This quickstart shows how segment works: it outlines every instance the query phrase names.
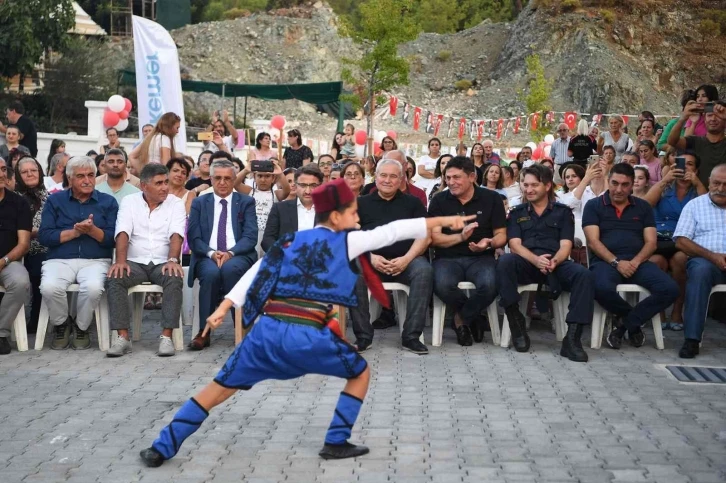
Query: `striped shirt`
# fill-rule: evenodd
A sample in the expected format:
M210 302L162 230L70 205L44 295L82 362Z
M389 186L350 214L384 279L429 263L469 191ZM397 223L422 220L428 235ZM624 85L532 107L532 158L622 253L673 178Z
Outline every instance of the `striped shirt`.
M686 206L681 213L673 238L684 237L712 252L720 254L726 254L726 208L722 208L714 204L708 193L691 200Z
M567 153L570 141L569 137L565 139L558 138L554 140L551 146L550 153L550 157L554 160L555 164L560 165L573 160Z

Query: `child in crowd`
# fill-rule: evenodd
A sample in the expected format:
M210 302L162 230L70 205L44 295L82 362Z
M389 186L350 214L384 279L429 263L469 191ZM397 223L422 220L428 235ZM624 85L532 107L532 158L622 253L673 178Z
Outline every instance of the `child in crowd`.
M344 132L344 136L342 137L343 143L341 149L341 153L344 159L350 159L355 158L355 127L350 123L345 126Z

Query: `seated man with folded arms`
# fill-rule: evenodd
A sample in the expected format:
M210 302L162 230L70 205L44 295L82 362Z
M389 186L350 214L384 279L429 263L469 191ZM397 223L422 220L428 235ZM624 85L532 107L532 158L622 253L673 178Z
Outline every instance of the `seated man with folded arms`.
M640 328L654 316L668 307L677 299L679 292L677 283L649 260L656 248L657 235L653 210L647 201L632 196L635 173L633 167L625 162L614 165L608 176L608 190L600 197L590 200L585 206L582 222L588 248L591 252L590 270L596 275L595 300L606 310L614 315L613 330L607 337L607 344L614 349L620 349L626 330L632 346L642 347L646 337ZM618 284L637 284L648 290L651 295L643 299L633 307L621 297L616 288Z
M371 253L371 264L383 282L394 282L408 285L410 289L407 304L406 319L403 324L401 345L404 349L417 354L428 354L428 348L418 340L425 326L426 316L433 288L433 272L430 264L423 255L427 250L430 241L426 238L401 241ZM405 175L399 160L384 159L376 166L376 190L358 199L358 209L359 223L362 230L371 230L397 220L426 217L426 210L422 203L415 197L399 190ZM370 320L368 289L363 278L359 276L355 289L359 306L350 308L353 330L356 337L355 345L360 353L371 347L374 332Z
M687 277L684 314L684 330L685 342L679 353L680 358L693 358L698 354L708 308L711 289L718 284L726 284L726 163L713 168L709 180L709 193L699 196L687 204L682 212L673 236L676 241L676 247L686 253L690 257L687 263Z
M48 247L47 258L42 267L40 291L48 310L49 323L55 328L51 349L60 350L72 345L73 349L86 349L90 347L89 327L93 320L95 310L103 292L106 275L111 264L118 205L112 196L95 190L96 163L92 158L84 156L70 158L66 166L66 174L69 184L69 188L49 196L42 212L38 238L41 245ZM79 287L75 313L76 320L69 316L69 305L66 291L70 285L78 283ZM75 333L71 341L71 329ZM37 338L46 336L38 333Z
M121 203L116 224L116 261L109 270L106 285L110 317L110 330L116 330L118 334L107 353L108 357L119 357L132 350L128 331L131 318L127 289L148 282L163 287L162 326L158 356L175 356L175 349L171 339L173 329L178 327L182 302L183 270L180 264L181 251L186 221L185 204L177 197L169 194L168 169L161 164L149 163L140 172L141 192L126 196Z

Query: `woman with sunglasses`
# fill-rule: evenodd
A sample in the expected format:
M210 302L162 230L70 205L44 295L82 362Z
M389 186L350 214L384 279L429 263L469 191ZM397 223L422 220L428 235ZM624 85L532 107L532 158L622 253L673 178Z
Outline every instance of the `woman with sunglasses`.
M288 168L293 168L297 169L311 162L315 158L310 148L302 144L302 137L300 131L296 129L293 129L287 132L289 146L285 150L283 155L284 163L283 167Z

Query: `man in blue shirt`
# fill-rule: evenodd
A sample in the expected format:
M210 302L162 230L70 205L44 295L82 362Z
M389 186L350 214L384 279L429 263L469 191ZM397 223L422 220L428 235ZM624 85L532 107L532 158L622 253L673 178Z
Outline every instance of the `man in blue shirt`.
M110 266L114 244L114 233L118 209L118 204L112 196L95 190L96 165L93 159L85 156L70 158L66 167L69 189L50 195L43 210L38 235L39 242L48 248L47 261L43 264L40 290L49 314L49 321L55 327L51 349L64 349L71 345L75 349L86 349L90 347L90 339L87 331L93 319L94 312L103 292L107 272ZM70 284L79 283L79 289L75 322L68 316L69 310L66 292ZM71 341L71 325L74 325L74 337Z
M590 269L595 273L595 300L606 310L622 321L621 325L617 319L613 324L614 330L608 335L607 342L610 347L619 349L627 329L631 345L641 347L646 339L640 327L658 313L664 310L675 301L679 293L677 283L648 259L656 249L657 236L653 211L647 201L632 196L634 177L634 168L625 162L614 165L608 176L608 190L603 195L588 202L584 209L582 223L591 255ZM648 290L652 294L632 307L621 297L616 289L617 285L624 283L638 284Z

